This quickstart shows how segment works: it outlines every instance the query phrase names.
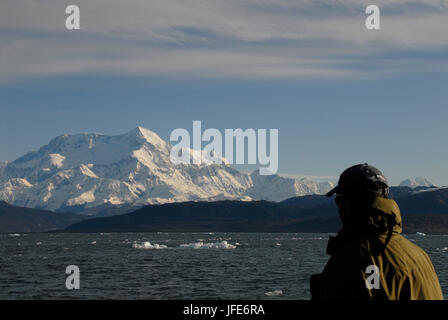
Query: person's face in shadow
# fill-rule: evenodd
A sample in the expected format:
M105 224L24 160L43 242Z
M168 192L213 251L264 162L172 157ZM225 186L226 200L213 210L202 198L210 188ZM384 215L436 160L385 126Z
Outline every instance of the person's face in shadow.
M349 203L347 200L347 198L340 194L337 194L335 198L336 206L337 204L340 219L343 225L347 224L347 223L350 219L350 212L351 212Z

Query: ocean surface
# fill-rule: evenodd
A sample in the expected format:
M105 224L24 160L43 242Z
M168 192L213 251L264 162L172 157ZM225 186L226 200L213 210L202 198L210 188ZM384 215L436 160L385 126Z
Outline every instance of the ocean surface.
M73 234L42 233L38 234L0 234L0 299L300 299L310 299L309 284L310 275L321 272L328 258L325 252L329 234L229 233L147 233ZM448 297L448 236L416 235L405 236L424 249L430 256L437 272L446 298ZM66 285L66 267L75 264L80 270L80 290L67 290Z

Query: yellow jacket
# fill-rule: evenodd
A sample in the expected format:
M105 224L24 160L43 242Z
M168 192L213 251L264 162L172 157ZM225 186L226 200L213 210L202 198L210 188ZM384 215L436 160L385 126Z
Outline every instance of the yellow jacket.
M401 237L402 225L400 211L395 201L378 197L366 211L365 218L362 224L352 228L344 227L336 237L331 237L326 251L331 257L321 274L312 276L311 281L312 299L323 300L443 300L442 292L437 275L429 257L422 249L402 236ZM380 289L370 288L365 284L372 274L370 269L367 274L367 266L375 265L378 269Z

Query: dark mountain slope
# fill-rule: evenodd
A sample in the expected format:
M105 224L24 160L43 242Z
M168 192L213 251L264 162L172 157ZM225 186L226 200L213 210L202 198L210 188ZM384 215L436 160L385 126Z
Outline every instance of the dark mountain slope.
M184 232L201 231L258 232L337 232L341 226L338 216L337 209L333 199L320 196L307 196L289 199L280 203L261 201L246 202L242 201L190 202L146 206L132 213L104 218L98 218L86 220L68 227L65 231L76 232L112 232L177 231ZM448 233L448 207L446 200L448 190L444 189L419 193L397 199L402 211L404 232Z
M76 223L89 217L71 213L57 213L49 211L13 206L3 201L0 201L0 233L25 232L42 232L62 229L74 223Z
M70 226L65 230L75 232L103 232L152 231L215 231L268 232L285 231L291 224L298 223L305 220L295 208L284 207L274 202L262 201L247 202L226 200L215 202L189 202L147 206L132 213L111 217L90 219Z

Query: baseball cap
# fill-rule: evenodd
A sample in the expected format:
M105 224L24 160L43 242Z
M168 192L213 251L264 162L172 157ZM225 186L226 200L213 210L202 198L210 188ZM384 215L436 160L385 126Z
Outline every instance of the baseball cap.
M375 167L365 163L353 166L345 170L340 177L337 186L331 190L326 195L329 197L336 193L338 194L369 192L381 193L384 188L388 189L388 183L386 178L380 170Z

